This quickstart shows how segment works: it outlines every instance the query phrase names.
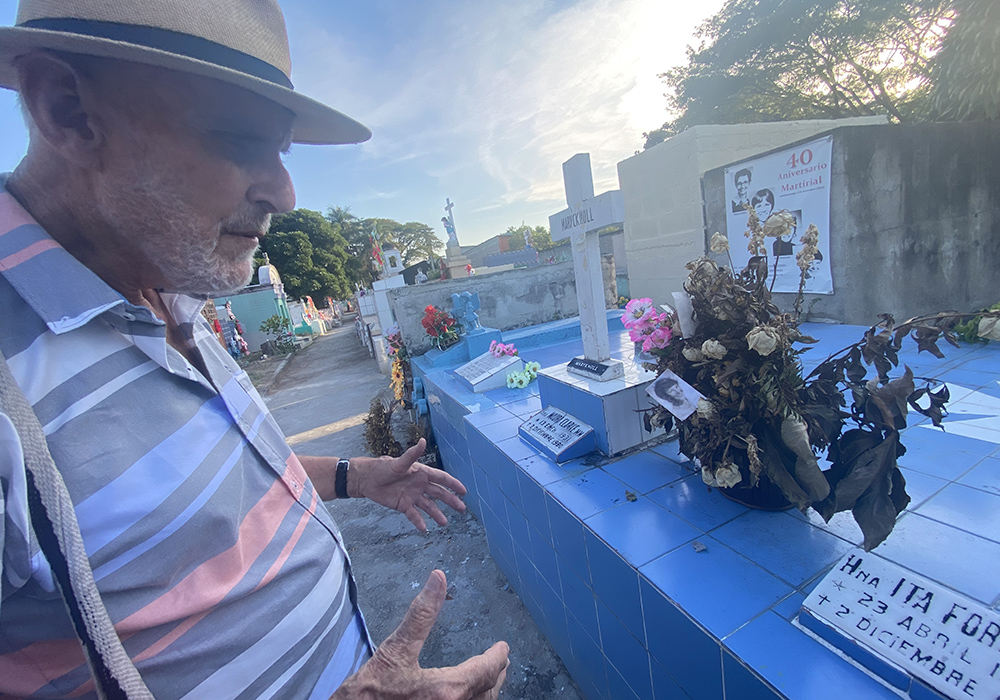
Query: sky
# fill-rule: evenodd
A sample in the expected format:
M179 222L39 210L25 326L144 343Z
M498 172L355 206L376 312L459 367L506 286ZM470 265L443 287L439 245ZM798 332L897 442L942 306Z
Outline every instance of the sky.
M378 0L345 3L326 0L281 0L288 28L295 88L363 122L375 133L370 142L349 146L294 146L286 161L297 191L297 206L325 212L329 206L349 207L356 216L425 222L447 239L440 221L446 198L451 198L459 241L464 245L476 244L521 223L548 226L548 216L566 208L560 165L578 152L590 152L597 194L618 187L616 164L642 148L642 133L659 127L669 116L660 73L683 63L695 28L722 6L723 0L684 3L664 0ZM0 89L0 172L12 169L24 153L27 137L13 93ZM0 23L14 23L16 0L0 0Z

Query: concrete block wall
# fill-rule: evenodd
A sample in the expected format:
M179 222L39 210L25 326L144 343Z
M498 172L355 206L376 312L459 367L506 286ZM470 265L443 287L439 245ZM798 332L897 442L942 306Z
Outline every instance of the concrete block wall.
M841 120L813 120L735 125L709 125L693 127L674 137L618 164L619 177L625 201L625 245L629 268L629 287L632 298L650 297L660 303L668 302L672 292L681 290L686 274L685 263L703 254L705 246L705 223L702 204L701 177L707 171L840 126L885 124L884 116Z
M830 230L819 232L829 239L834 295L805 295L806 319L865 325L875 324L880 313L890 313L900 322L919 314L943 310L973 310L1000 302L1000 125L987 123L945 123L846 127L833 130ZM707 230L726 232L724 167L704 174ZM789 310L795 300L793 294L775 294L776 303Z
M579 315L573 266L572 262L563 263L475 276L389 290L387 294L405 343L411 354L418 355L432 348L430 340L420 323L426 306L431 305L450 311L452 307L451 294L465 292L479 292L481 303L479 313L480 323L486 327L506 330L539 324ZM614 290L614 265L605 270L606 288ZM618 298L610 291L607 305L614 306Z

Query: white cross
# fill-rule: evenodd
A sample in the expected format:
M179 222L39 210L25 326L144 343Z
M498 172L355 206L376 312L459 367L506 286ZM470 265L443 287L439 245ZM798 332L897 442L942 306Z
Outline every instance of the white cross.
M612 190L595 197L589 153L575 155L563 165L563 171L568 209L549 217L551 237L554 242L570 237L574 266L585 359L606 363L610 358L610 350L598 230L624 222L624 204L621 190Z

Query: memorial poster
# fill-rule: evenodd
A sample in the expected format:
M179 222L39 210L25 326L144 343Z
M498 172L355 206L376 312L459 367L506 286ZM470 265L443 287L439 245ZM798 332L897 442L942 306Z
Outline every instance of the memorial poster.
M725 170L726 218L731 257L738 271L746 265L750 257L744 233L747 229L747 210L753 207L762 223L773 213L787 209L797 222L790 236L766 239L770 278L775 274L773 292L798 293L800 273L795 256L802 247L800 238L810 224L815 224L819 231L819 254L806 273L805 291L809 293L833 294L833 285L830 262L830 176L833 138L829 136L729 166Z

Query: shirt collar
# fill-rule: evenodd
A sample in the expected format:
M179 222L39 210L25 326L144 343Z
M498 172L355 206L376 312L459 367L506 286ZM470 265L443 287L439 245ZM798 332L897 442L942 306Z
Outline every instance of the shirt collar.
M60 334L79 328L100 314L115 308L122 314L127 307L134 312L141 309L128 303L122 295L110 287L98 276L58 244L34 219L6 189L7 175L0 175L0 273L46 324L53 333ZM146 309L142 308L137 317L144 318ZM159 322L153 315L149 313L150 321Z

